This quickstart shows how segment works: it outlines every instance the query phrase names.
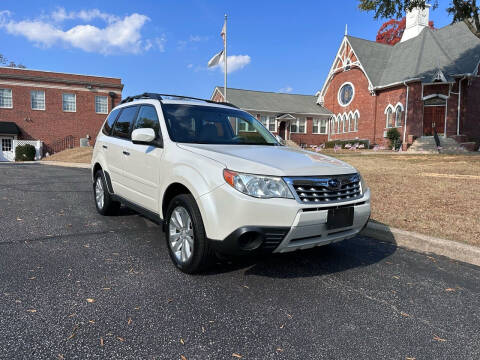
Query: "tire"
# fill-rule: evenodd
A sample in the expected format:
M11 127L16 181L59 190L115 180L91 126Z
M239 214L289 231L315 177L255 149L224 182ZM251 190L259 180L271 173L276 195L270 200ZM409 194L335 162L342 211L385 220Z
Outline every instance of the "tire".
M104 171L98 170L95 175L93 186L93 191L94 199L97 211L102 215L111 215L117 213L120 207L120 202L113 200L110 194L107 189L106 183L103 172Z
M197 273L206 269L213 263L214 253L210 246L206 236L204 226L199 209L192 195L188 194L180 194L173 198L170 203L167 210L165 219L166 223L166 227L165 235L170 257L177 268L183 272L189 274Z

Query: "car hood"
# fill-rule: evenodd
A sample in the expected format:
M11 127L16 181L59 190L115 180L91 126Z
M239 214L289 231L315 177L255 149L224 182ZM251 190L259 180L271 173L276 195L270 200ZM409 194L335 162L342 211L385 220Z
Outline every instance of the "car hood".
M235 171L255 174L279 176L303 176L336 175L346 174L356 172L356 169L344 162L328 156L304 150L283 146L239 145L223 145L179 143L178 146L183 149L199 154L219 162L229 169Z

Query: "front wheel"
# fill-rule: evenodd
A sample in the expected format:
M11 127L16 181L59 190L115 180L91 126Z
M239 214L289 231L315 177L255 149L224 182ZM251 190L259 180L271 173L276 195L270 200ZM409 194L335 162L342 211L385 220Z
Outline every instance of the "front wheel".
M173 198L168 207L166 214L166 238L170 256L175 265L183 272L190 274L202 271L210 265L214 256L206 237L203 223L199 209L192 195L188 194L182 194Z
M103 173L100 169L95 175L93 187L94 192L95 204L98 212L102 215L110 215L116 213L120 207L121 203L114 201L108 191Z

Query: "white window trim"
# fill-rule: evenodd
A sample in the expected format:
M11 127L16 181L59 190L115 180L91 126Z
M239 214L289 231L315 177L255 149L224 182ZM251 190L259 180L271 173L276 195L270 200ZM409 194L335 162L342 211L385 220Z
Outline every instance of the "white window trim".
M353 100L355 96L355 88L352 82L344 82L339 88L338 92L337 93L337 101L340 106L345 107L349 106ZM346 85L350 85L352 88L353 93L351 98L349 102L347 104L343 104L340 99L340 97L341 89Z
M277 126L276 115L270 115L268 116L267 117L267 129L271 132L277 132ZM273 118L274 130L270 130L271 120L271 118Z
M347 132L353 132L354 118L352 111L350 111L347 116Z
M394 124L396 128L398 128L402 127L402 120L403 106L400 105L402 104L398 104L395 106L394 119ZM400 125L397 125L397 109L400 108Z
M108 109L109 110L108 100L108 96L98 95L96 95L95 98L94 107L95 113L100 114L107 114L109 113ZM97 98L106 98L107 100L107 108L106 112L97 112L97 108L96 106L97 102Z
M329 119L323 118L313 118L312 121L312 134L321 134L323 135L328 133L328 123ZM322 120L325 120L325 132L321 132L321 125ZM318 131L316 132L313 130L315 121L317 121L317 125Z
M355 132L358 132L359 122L360 118L360 114L358 110L355 110L354 115L353 113L354 129L353 131ZM356 127L355 124L355 120L357 120L356 123Z
M266 118L265 128L271 132L277 132L277 126L276 115L270 115L260 114L260 118L259 121L263 124L261 120L262 116ZM271 123L271 118L273 118L274 130L270 130L270 126L272 122Z
M36 111L46 111L46 98L45 91L43 90L31 90L30 93L30 98L31 110ZM43 108L33 108L32 93L35 92L43 92Z
M396 111L397 107L400 107L402 112L404 112L404 110L403 105L399 102L394 106L390 104L389 103L386 107L384 111L385 116L386 114L385 122L386 120L385 126L386 124L385 129L400 128L404 125L401 125L397 126L396 121ZM392 112L393 126L389 126L388 121L388 112L389 108Z
M9 88L0 88L0 90L10 90L10 96L11 102L11 106L0 106L0 108L5 109L12 109L13 107L13 90Z
M290 126L289 127L290 133L301 134L306 134L307 132L307 122L306 118L296 118L296 120L290 122ZM304 131L302 132L299 131L299 128L300 120L303 120L304 122ZM297 131L293 131L292 132L291 127L293 123L297 126L296 127Z
M65 112L69 112L71 113L76 112L76 94L74 93L62 93L62 111ZM74 97L74 105L75 109L73 110L65 110L64 107L64 95L73 95Z

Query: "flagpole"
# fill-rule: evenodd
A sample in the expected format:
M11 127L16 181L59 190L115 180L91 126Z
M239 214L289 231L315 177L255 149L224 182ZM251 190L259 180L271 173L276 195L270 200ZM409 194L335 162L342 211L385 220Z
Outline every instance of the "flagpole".
M224 48L224 99L226 103L227 101L227 14L225 14L225 29Z

